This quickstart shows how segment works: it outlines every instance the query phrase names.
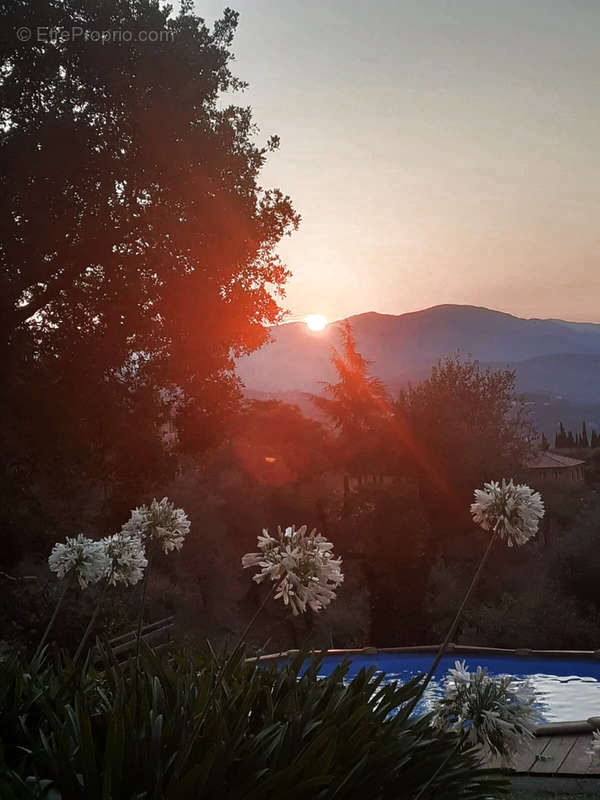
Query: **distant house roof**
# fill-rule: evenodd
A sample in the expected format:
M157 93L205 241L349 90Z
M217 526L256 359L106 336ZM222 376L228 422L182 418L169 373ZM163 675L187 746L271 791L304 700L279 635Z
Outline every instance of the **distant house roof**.
M548 451L540 451L527 460L525 466L530 469L564 469L584 465L585 461L564 456Z

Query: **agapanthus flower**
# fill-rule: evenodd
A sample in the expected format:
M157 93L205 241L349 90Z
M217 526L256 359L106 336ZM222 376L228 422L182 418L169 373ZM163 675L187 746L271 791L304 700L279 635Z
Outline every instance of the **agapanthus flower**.
M58 578L62 579L68 575L74 575L82 589L106 576L108 565L108 560L102 542L92 540L80 534L75 538L67 537L65 543L55 543L48 560L50 570L56 573Z
M540 521L544 514L544 505L540 494L526 485L514 484L513 479L507 482L504 478L501 484L494 481L484 484L484 488L474 491L475 501L470 507L474 522L486 531L498 532L501 538L510 546L524 544L536 535Z
M533 704L534 696L531 686L526 683L515 686L512 676L491 677L485 668L480 667L473 673L468 671L464 662L456 661L454 669L450 669L446 679L444 697L436 703L433 721L437 729L450 729L457 732L466 745L481 745L488 755L509 758L516 753L523 744L533 736L533 727L540 717Z
M128 535L121 532L102 539L108 563L106 576L109 584L114 585L120 583L131 586L137 584L143 576L143 572L148 563L145 555L143 542L139 536Z
M317 613L327 607L336 596L335 590L343 581L343 575L341 571L342 558L334 558L332 554L333 545L321 534L314 529L309 534L304 524L297 531L293 525L283 530L279 526L275 538L265 529L257 541L259 552L249 553L243 556L242 563L243 568L259 567L260 571L252 577L258 584L269 579L277 584L274 597L283 599L284 605L289 605L294 615L302 614L309 608Z
M165 496L161 501L153 500L149 507L145 505L132 510L130 518L122 527L121 532L126 535L137 536L143 541L149 539L157 542L166 554L173 550L181 550L186 536L190 529L190 522L183 509L175 507Z
M592 759L596 760L600 759L600 730L594 730L592 734L592 740L589 746L586 750L586 752Z
M466 662L456 660L454 668L448 669L448 677L446 686L448 690L451 688L455 689L459 686L469 684L472 675L466 666Z

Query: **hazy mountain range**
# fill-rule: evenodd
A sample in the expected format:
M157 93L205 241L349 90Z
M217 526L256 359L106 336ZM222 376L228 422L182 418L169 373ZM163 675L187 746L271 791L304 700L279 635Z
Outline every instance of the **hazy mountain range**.
M571 322L551 319L525 319L483 308L459 305L441 305L421 311L399 315L385 315L372 312L349 317L359 350L371 363L371 373L381 378L393 392L407 383L425 378L438 359L457 353L493 367L508 366L516 370L519 391L533 394L544 407L559 406L568 419L571 405L586 406L585 414L600 418L600 324ZM335 379L330 360L331 347L339 343L339 323L331 323L323 332L311 333L303 322L281 325L272 331L272 341L256 352L238 361L238 372L250 394L317 393L322 390L322 382ZM577 408L574 412L576 418L585 410Z

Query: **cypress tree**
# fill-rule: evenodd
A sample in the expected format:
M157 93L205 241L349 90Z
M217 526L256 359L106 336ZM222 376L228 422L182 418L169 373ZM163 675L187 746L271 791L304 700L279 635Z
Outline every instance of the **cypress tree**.
M559 429L555 437L555 446L557 449L565 447L565 430L562 421L559 424Z
M586 423L587 422L583 421L582 428L582 437L581 435L582 442L582 446L587 448L589 445Z

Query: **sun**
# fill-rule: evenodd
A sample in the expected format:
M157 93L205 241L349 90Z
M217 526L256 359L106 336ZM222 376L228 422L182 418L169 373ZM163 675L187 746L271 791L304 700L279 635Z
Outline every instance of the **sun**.
M327 324L327 320L323 315L319 314L308 314L304 320L308 328L312 331L320 331L324 329Z

